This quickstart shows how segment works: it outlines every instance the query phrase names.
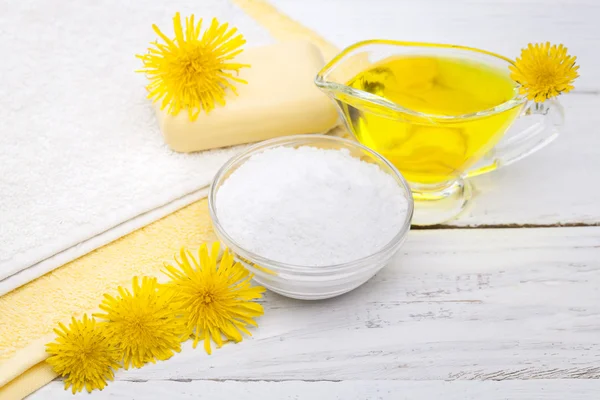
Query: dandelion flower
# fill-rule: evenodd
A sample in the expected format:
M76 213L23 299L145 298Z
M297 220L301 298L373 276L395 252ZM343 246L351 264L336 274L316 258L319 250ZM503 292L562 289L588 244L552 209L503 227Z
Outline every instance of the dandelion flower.
M100 308L104 313L94 315L107 321L107 328L111 341L121 352L125 369L128 369L130 365L137 368L142 367L145 363L168 359L176 352L180 352L182 337L185 326L183 322L177 315L172 305L172 295L165 290L160 288L155 278L145 277L141 278L133 277L132 292L119 286L118 291L120 296L116 297L106 294Z
M251 274L239 263L235 263L230 251L225 251L218 267L219 244L215 243L212 248L210 254L206 245L202 245L199 250L197 259L188 251L181 249L180 260L176 258L177 266L165 265L165 272L172 280L166 285L177 293L175 299L186 322L188 331L194 338L194 349L200 340L204 340L204 347L207 353L211 354L211 339L220 348L227 339L239 343L242 339L242 332L251 335L246 326L258 326L253 319L263 314L263 306L252 301L261 298L264 288L257 286L251 286Z
M567 48L562 45L551 45L548 41L547 43L529 44L527 48L522 50L521 57L517 59L514 65L510 66L511 74L511 78L521 85L520 90L521 94L526 95L529 100L533 100L537 102L541 102L559 95L559 94L568 92L574 88L572 84L575 79L579 76L577 71L580 67L575 65L576 57L567 54Z
M241 34L237 34L237 28L229 28L228 23L220 24L217 19L213 19L208 29L201 35L202 18L195 24L194 15L185 18L185 32L182 26L180 14L176 13L173 19L175 38L170 40L155 24L152 28L165 43L154 42L146 54L136 56L142 60L144 68L138 71L147 74L150 82L147 88L149 92L148 97L156 101L162 100L161 109L167 108L168 113L176 115L182 110L187 110L190 120L196 120L201 110L209 112L215 107L215 103L224 106L226 90L230 90L236 94L235 82L247 83L236 76L241 68L249 66L232 61L235 57L243 51L241 47L246 42Z
M107 336L105 328L106 324L98 323L93 319L84 315L82 320L73 319L68 328L60 322L59 329L54 330L57 335L56 341L46 345L46 350L50 355L46 360L57 374L66 378L64 382L65 391L71 385L73 394L80 391L84 388L89 392L95 389L103 389L106 385L108 380L112 380L114 376L113 370L119 369L118 363L120 352L112 346Z

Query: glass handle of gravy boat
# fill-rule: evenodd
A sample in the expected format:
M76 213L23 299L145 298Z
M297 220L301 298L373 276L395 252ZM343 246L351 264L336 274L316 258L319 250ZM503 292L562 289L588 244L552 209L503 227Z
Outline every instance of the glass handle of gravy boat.
M551 142L558 136L560 127L564 121L564 109L557 100L548 100L542 103L529 102L524 108L520 115L497 145L465 174L466 178L477 176L511 164L539 150Z

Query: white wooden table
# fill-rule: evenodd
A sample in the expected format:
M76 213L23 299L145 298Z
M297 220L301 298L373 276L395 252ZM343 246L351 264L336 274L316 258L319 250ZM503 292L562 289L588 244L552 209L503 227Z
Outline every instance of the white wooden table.
M244 399L271 400L296 399L600 399L600 57L597 50L600 43L600 2L596 0L273 0L274 5L342 47L369 37L455 43L485 48L514 58L529 41L563 42L579 58L581 76L576 92L561 99L567 110L567 124L561 137L544 150L506 169L475 179L476 195L471 209L459 220L442 229L413 231L398 258L371 281L345 296L322 302L293 301L270 293L264 298L265 314L253 336L236 345L228 345L209 356L188 346L171 360L137 370L119 371L115 381L92 398ZM31 399L72 399L57 380L37 392Z

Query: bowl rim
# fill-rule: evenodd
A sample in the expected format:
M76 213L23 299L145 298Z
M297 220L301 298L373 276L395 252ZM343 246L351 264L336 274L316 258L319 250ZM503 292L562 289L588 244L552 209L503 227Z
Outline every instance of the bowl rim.
M410 229L414 210L414 201L410 187L404 177L397 168L377 152L355 141L333 136L321 134L301 134L284 136L259 142L252 145L226 162L218 171L214 177L210 186L208 196L208 203L209 213L215 230L220 239L230 243L223 243L240 257L262 266L282 272L302 273L320 275L326 272L347 270L376 261L381 255L391 251L398 245L402 243ZM269 149L298 142L298 146L309 145L313 142L328 141L334 143L341 143L364 151L390 168L395 179L405 191L407 202L407 208L404 221L401 228L387 244L371 255L347 262L316 267L282 262L266 258L243 248L223 228L218 218L216 210L216 186L230 170L234 166L242 160L260 152Z

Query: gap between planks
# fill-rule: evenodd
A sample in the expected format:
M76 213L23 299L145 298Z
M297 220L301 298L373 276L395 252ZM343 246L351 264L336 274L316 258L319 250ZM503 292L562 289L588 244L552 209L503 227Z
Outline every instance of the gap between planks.
M576 368L565 370L557 369L553 371L559 374L566 371L569 372L568 376L553 378L549 376L540 375L539 377L533 377L528 373L527 377L520 376L518 371L503 376L504 372L485 374L478 376L469 377L462 379L460 373L446 380L430 379L403 379L399 380L389 379L374 379L369 382L479 382L487 382L540 381L546 380L559 381L586 380L592 380L597 381L600 391L600 367L596 368ZM234 382L243 383L247 382L256 383L286 383L293 382L312 383L327 382L331 383L350 382L355 382L361 380L316 378L314 379L272 379L250 378L246 379L212 378L159 378L155 379L125 378L126 379L115 377L115 382L143 383L156 382L176 382L180 383L203 382L212 382L219 383ZM59 378L58 381L63 381L63 378ZM585 369L585 373L580 371Z
M489 224L467 225L459 226L461 225L449 225L443 224L424 226L412 226L411 230L432 230L455 229L467 230L470 229L526 229L549 228L562 228L585 227L593 227L600 226L600 222L592 222L588 223L582 222L577 223L565 223L543 224L531 224L523 223L525 224L513 223L505 224L501 223L497 224Z

